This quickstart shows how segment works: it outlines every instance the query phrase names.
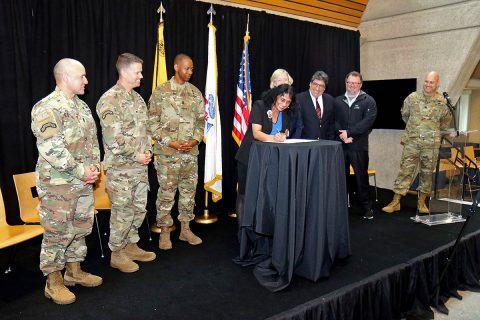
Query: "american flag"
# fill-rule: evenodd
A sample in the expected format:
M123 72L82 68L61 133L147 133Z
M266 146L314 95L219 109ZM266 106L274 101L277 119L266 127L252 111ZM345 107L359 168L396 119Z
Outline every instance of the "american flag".
M244 37L244 46L239 71L239 77L237 87L237 94L235 103L235 107L233 124L232 135L238 145L240 145L248 128L248 123L251 107L251 86L250 79L249 58L248 47L250 38L248 30Z

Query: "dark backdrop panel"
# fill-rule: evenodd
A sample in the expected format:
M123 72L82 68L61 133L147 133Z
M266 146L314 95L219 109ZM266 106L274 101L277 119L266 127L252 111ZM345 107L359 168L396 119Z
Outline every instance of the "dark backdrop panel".
M405 98L412 92L416 91L416 84L417 80L413 77L408 79L382 80L363 81L362 89L374 98L377 104L377 117L373 127L379 129L405 129L405 124L402 119L400 112Z
M102 93L112 86L117 80L115 65L117 56L124 52L131 52L144 59L144 82L138 90L146 101L150 97L158 15L156 11L161 2L156 0L0 0L0 61L5 68L0 81L0 106L2 110L0 133L0 185L4 194L10 222L19 222L15 211L17 204L11 175L34 170L37 155L34 140L30 128L30 111L36 102L50 93L55 87L52 71L54 64L63 57L71 57L79 60L85 65L89 82L84 99L95 114L95 105ZM359 32L352 31L285 18L261 12L215 5L214 25L217 29L217 44L220 116L222 121L223 146L223 200L216 204L211 204L211 210L233 210L236 195L234 155L236 151L236 145L231 135L237 78L248 14L250 14L250 56L252 83L252 93L255 100L268 87L270 74L277 68L284 68L289 71L294 79L294 86L299 92L307 89L310 77L317 70L325 70L331 77L328 92L336 95L344 91L343 79L347 72L359 69ZM168 76L173 76L173 59L176 54L182 52L191 56L194 62L195 72L191 82L203 92L205 86L209 16L206 12L211 4L187 0L165 0L165 38ZM197 210L203 209L204 198L203 185L203 152L200 156L200 177L197 196Z

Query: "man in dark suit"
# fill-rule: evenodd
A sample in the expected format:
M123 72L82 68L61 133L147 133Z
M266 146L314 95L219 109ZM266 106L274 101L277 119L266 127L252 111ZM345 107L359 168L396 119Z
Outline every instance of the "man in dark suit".
M317 139L335 140L334 122L334 110L333 106L334 102L334 98L330 95L325 93L324 92L328 83L328 75L322 71L318 71L313 74L310 82L309 89L296 95L297 109L301 118L301 123L304 125L299 134L298 131L293 138Z

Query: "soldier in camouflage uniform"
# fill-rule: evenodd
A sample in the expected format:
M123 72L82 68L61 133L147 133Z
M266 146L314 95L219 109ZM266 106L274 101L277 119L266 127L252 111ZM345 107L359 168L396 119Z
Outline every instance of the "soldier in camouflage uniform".
M169 228L173 223L171 215L171 210L174 204L176 191L179 190L178 210L179 212L178 219L181 223L181 231L179 239L193 245L202 243L201 239L191 232L189 222L194 219L193 211L196 186L198 177L197 166L198 144L203 137L204 123L204 111L203 96L197 88L188 82L193 72L193 63L190 57L180 54L175 57L174 62L175 75L168 81L157 87L149 101L149 126L155 141L154 152L157 157L155 161L155 167L157 171L159 186L156 205L157 209L157 224L161 229L159 244L160 249L167 250L172 248Z
M97 104L97 113L100 119L105 154L104 161L106 172L106 186L112 204L110 222L110 231L109 246L112 251L110 266L124 272L135 272L140 268L133 260L145 262L154 260L156 257L155 253L145 251L136 245L139 240L138 229L145 219L148 188L148 165L152 157L151 137L147 129L147 108L143 99L133 88L139 87L142 79L142 60L133 54L125 53L119 56L116 65L119 77L117 84L103 94Z
M92 184L98 179L100 160L100 156L95 124L89 107L76 96L84 94L85 86L88 82L86 76L85 69L81 63L72 59L62 59L53 68L56 85L56 90L33 106L31 128L35 136L39 155L36 168L36 182L40 203L39 207L40 221L45 230L40 253L40 269L47 278L45 290L45 296L58 304L69 304L75 301L75 295L64 285L71 286L77 284L89 287L99 286L102 282L102 278L82 271L79 263L84 260L87 252L85 237L92 231L94 209ZM66 267L64 278L61 272Z
M419 193L417 206L420 213L429 213L429 210L425 203L426 198L430 195L432 183L432 174L436 164L439 150L441 135L440 131L444 130L448 128L451 120L451 116L445 100L441 94L437 91L440 81L439 76L437 72L432 71L426 75L423 85L423 91L411 93L404 101L401 111L402 117L406 125L405 131L400 142L404 147L401 160L400 171L394 183L393 190L395 194L393 199L387 206L382 209L384 212L391 213L400 210L400 200L407 192L413 180L417 166L419 165L419 184L418 189Z

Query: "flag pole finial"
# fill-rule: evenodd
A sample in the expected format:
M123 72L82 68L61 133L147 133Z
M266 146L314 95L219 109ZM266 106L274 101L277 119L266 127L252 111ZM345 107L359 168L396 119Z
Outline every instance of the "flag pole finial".
M163 4L161 1L159 8L157 9L157 13L161 14L160 15L160 22L163 22L163 13L165 13L166 12L163 6Z
M213 15L216 15L216 13L214 9L213 10L213 6L212 3L208 11L207 10L207 14L211 15L210 16L210 23L212 23L213 19Z
M248 36L249 32L249 14L247 14L247 22L246 33Z

